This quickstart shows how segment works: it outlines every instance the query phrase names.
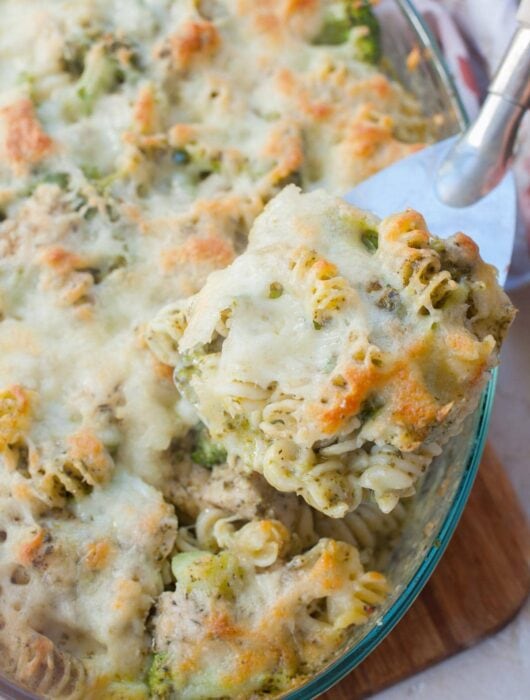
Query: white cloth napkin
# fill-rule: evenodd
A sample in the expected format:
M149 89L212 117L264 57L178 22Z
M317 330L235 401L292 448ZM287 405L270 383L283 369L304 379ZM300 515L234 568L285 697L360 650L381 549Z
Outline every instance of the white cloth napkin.
M503 55L516 27L517 0L416 0L416 5L422 13L438 39L469 116L474 117L486 92L488 84ZM518 187L520 214L515 248L507 284L508 290L530 283L530 119L527 114L519 136L514 166Z

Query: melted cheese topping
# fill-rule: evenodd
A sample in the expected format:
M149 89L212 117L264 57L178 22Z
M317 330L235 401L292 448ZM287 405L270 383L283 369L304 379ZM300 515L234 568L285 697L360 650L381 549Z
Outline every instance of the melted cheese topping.
M212 474L191 461L197 415L173 388L171 368L146 349L144 327L167 301L197 293L211 271L228 266L245 248L250 227L267 202L289 181L339 192L422 145L429 129L417 102L375 66L360 60L365 27L350 27L346 3L327 0L199 0L3 0L0 34L0 461L3 528L0 535L2 649L4 670L38 693L52 697L145 698L149 692L143 682L151 640L145 624L152 604L169 580L167 559L176 540L174 508L163 503L162 492L191 523L207 506L220 506L225 517L250 512L249 527L242 535L225 531L220 540L268 562L276 550L289 557L316 543L322 531L311 528L312 512L305 508L299 524L296 498L280 497L258 478ZM290 529L304 524L286 555L279 522ZM340 537L353 544L370 542L345 523ZM317 666L335 647L330 636L311 657ZM340 41L324 39L329 25L340 28ZM327 310L317 303L318 318L325 320ZM178 547L188 541L180 532Z
M3 588L2 627L0 641L5 652L0 667L37 693L60 697L84 697L88 685L96 678L109 675L132 676L147 663L148 643L144 620L155 598L162 592L164 583L159 564L171 551L176 534L176 520L172 507L165 503L158 492L136 477L120 472L105 489L98 488L71 507L60 512L50 511L33 495L29 475L3 467L0 494L0 573Z
M273 694L292 685L292 678L308 665L319 659L321 645L337 646L342 640L347 626L365 621L375 605L383 600L388 587L384 577L374 572L363 573L356 549L345 543L322 539L313 549L268 572L258 571L243 558L239 560L227 552L216 555L200 552L178 555L175 592L162 594L155 624L155 643L159 655L155 671L158 688L170 681L176 694L186 700L221 697L250 697L257 689Z
M333 517L342 517L360 503L363 489L371 490L384 513L390 511L402 496L412 495L415 481L440 451L439 445L460 430L464 418L475 408L513 314L509 300L497 284L494 270L480 259L476 246L461 233L444 242L430 235L421 216L412 210L381 221L322 192L303 194L292 185L276 197L256 221L250 235L247 251L225 270L212 273L200 293L167 309L152 323L149 341L162 360L176 367L175 380L193 403L214 438L222 443L231 459L261 473L277 490L298 492L313 507Z

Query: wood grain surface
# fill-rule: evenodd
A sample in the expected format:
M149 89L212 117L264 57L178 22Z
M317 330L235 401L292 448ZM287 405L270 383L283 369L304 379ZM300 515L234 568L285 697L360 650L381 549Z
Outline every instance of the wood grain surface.
M476 643L483 638L499 630L515 616L530 592L530 530L512 487L492 449L487 446L476 481L458 527L438 567L421 594L401 622L365 661L337 685L321 697L325 700L359 700L387 687Z

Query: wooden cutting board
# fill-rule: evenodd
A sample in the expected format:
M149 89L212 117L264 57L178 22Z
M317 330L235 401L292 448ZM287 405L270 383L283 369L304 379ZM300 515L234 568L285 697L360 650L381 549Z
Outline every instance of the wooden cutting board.
M322 696L322 700L356 700L367 697L424 669L475 643L500 629L514 617L530 592L530 529L511 485L491 447L486 447L477 478L459 525L437 569L405 617L368 658L341 682Z

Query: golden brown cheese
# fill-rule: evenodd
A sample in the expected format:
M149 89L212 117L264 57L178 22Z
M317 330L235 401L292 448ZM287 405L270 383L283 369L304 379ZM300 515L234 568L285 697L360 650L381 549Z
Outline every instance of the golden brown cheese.
M161 596L155 624L155 646L157 665L152 673L158 687L170 682L178 696L188 700L216 696L243 697L263 688L273 693L286 689L303 679L307 665L321 662L327 652L340 642L348 625L362 623L386 594L387 584L383 576L375 572L363 572L356 550L344 543L324 539L306 553L268 571L258 571L244 557L239 563L230 550L214 555L196 550L177 555L172 563L177 578L175 591ZM188 613L179 623L179 613L183 609Z
M190 455L178 451L198 419L169 382L172 367L154 359L141 341L142 329L168 300L197 293L210 273L231 263L246 247L248 231L264 205L289 181L311 188L322 183L338 193L373 171L372 158L382 164L424 142L429 128L418 103L398 84L382 76L378 67L358 61L355 28L340 46L314 43L334 4L326 0L224 1L106 0L4 0L0 32L0 469L4 483L2 514L20 517L20 530L9 520L8 540L0 545L2 601L6 606L6 670L38 693L52 696L147 697L143 676L150 639L145 627L146 613L166 581L171 536L162 545L156 536L172 513L148 484L181 506L193 492L192 519L204 508L230 505L296 529L297 500L238 478L234 492L220 476L210 484L193 470L192 487L186 482ZM354 115L370 108L368 119L382 120L385 134L368 134L349 171L336 167L342 147L348 148ZM304 527L296 534L299 550L315 544L320 533ZM136 514L128 500L129 492L137 497ZM311 511L304 509L304 524L312 519ZM39 618L39 630L27 622ZM378 138L376 154L368 147Z
M212 274L198 295L165 308L153 322L146 338L161 361L175 366L175 382L194 405L215 441L222 443L232 464L262 473L275 489L300 494L309 505L336 519L359 506L365 490L372 491L382 511L390 512L402 497L412 495L417 480L441 450L440 446L461 430L464 418L475 408L491 368L497 363L500 345L513 316L513 307L495 279L495 270L481 260L475 245L461 233L443 242L430 234L421 215L410 211L380 220L322 192L303 194L292 185L274 198L252 227L247 250L226 269Z
M44 131L36 115L33 103L28 98L23 98L0 109L0 121L3 133L3 151L7 160L17 175L28 171L30 167L49 155L52 151L54 146L52 139Z
M206 61L215 54L219 47L221 42L220 36L217 29L211 22L205 21L191 21L183 24L175 34L170 37L170 44L171 58L173 63L178 70L187 70L199 61Z
M14 385L0 392L0 450L3 450L12 444L16 444L26 436L30 424L31 412L30 393L23 387L18 385Z

